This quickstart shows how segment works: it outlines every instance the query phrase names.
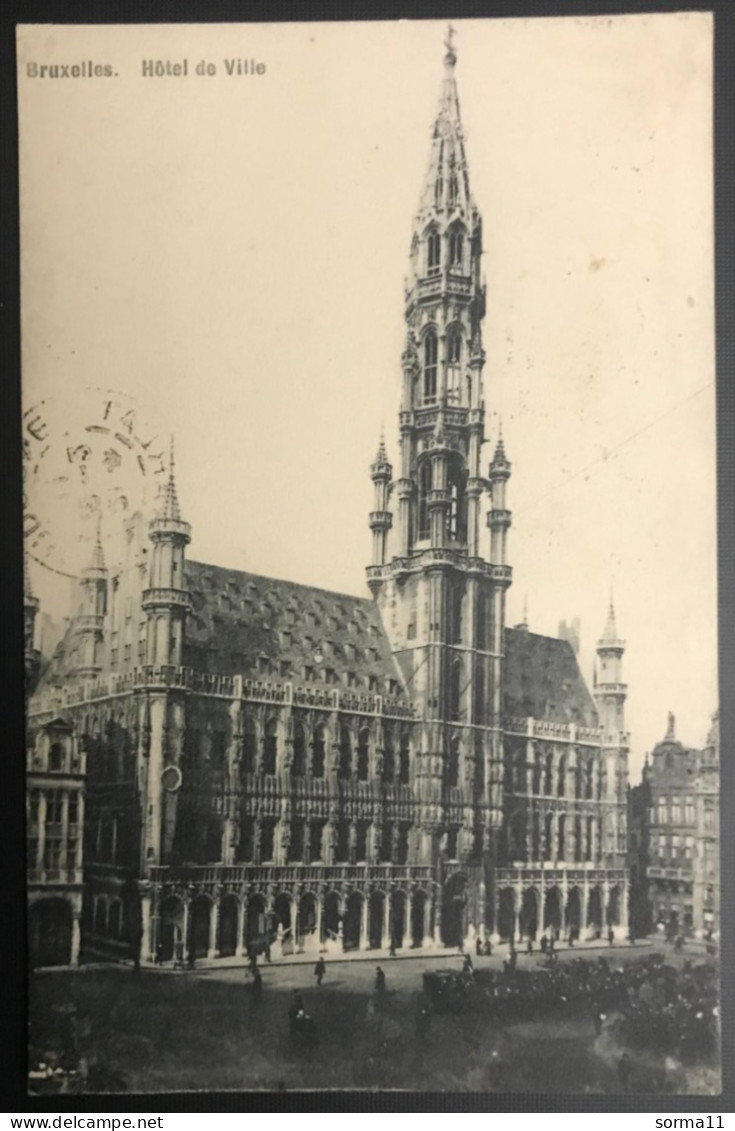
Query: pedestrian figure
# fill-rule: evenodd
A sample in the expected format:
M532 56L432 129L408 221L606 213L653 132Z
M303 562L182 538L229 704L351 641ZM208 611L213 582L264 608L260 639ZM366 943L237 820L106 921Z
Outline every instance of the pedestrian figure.
M614 930L611 924L608 929L608 943L612 946L614 942Z
M314 973L316 977L317 985L321 986L326 969L326 965L323 956L320 956L314 968Z
M386 982L385 975L380 966L377 966L376 970L375 989L377 994L381 995L385 992L386 986Z
M548 948L549 942L547 937L545 933L541 937L540 943L541 953L546 954Z
M533 941L530 935L527 940L526 951L530 956L533 952Z
M257 969L257 954L254 950L250 950L249 955L249 967L251 975L254 977L256 973Z
M253 975L252 992L252 1000L254 1005L259 1004L262 996L262 978L259 971L256 968Z
M188 953L187 962L187 966L189 970L194 970L196 965L196 955L193 947L191 947Z
M492 955L492 946L491 941L488 936L485 941L484 948L484 955L488 957Z
M394 957L396 956L396 944L395 937L391 937L391 941L389 953L389 956Z
M467 952L464 957L463 966L463 973L473 974L474 970L471 955Z
M477 958L481 956L483 951L483 946L482 941L479 934L476 939L475 949Z
M270 941L267 941L265 949L265 957L267 962L270 963L271 961L271 950Z
M156 948L155 959L155 965L161 965L163 962L163 942L159 941Z

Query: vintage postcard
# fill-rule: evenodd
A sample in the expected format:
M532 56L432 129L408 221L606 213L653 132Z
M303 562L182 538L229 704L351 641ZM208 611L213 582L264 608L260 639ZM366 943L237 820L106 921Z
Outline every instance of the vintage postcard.
M719 749L716 614L712 78L712 15L701 12L603 18L121 26L22 26L17 30L20 145L31 1094L394 1088L513 1093L719 1093Z

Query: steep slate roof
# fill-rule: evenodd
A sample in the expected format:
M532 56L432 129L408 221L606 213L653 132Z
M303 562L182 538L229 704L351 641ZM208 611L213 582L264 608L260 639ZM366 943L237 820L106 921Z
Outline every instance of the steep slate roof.
M503 702L503 714L507 717L523 717L532 716L537 719L592 727L597 726L597 715L594 702L581 674L573 649L567 641L539 635L524 629L508 628L505 632L505 652Z
M375 682L374 689L383 694L401 694L401 680L374 601L285 581L187 560L185 566L186 585L191 597L192 611L187 618L184 664L211 672L292 679L296 682L337 683L344 686L343 673L354 673L356 689L367 690L371 676ZM334 672L334 679L324 678L325 670ZM319 648L324 659L314 659ZM306 668L312 669L310 677L305 676Z

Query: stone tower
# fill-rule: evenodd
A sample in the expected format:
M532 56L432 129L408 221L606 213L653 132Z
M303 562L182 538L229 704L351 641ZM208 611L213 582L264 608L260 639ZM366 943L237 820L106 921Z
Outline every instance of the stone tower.
M627 830L627 802L629 737L625 729L625 704L627 696L627 686L622 679L622 661L626 643L618 637L614 605L611 597L605 628L596 648L597 658L594 685L594 694L602 735L601 757L602 765L603 799L608 802L602 835L602 851L608 867L624 867L625 861Z
M185 620L189 604L184 575L185 549L190 540L190 525L182 519L176 488L172 445L168 480L162 490L157 510L149 526L149 538L152 544L148 585L142 594L142 607L146 614L146 695L140 702L141 778L144 783L142 854L146 866L165 863L170 853L175 828L177 793L181 783L180 763L185 727L185 691L182 672Z
M80 581L81 597L81 607L75 621L75 632L77 639L77 655L76 672L83 679L93 679L101 673L103 667L104 621L107 608L107 583L108 575L101 540L101 524L98 520L94 549L90 563L82 572Z
M504 556L510 513L505 506L505 486L511 470L500 439L486 478L481 469L484 423L482 322L485 310L485 289L481 277L482 223L471 193L455 76L456 59L450 31L428 169L413 230L405 303L406 343L402 359L403 375L398 476L390 485L394 514L387 510L391 469L383 443L370 471L376 488L376 509L369 518L373 534L373 565L368 568L368 580L413 704L425 722L416 761L416 793L420 802L415 859L424 863L454 862L473 888L470 872L493 855L493 835L501 820L501 765L500 697L505 615L505 593L512 576ZM480 547L481 499L485 491L493 492L489 519L492 564L482 557ZM391 524L393 557L386 551ZM469 910L470 920L482 910Z

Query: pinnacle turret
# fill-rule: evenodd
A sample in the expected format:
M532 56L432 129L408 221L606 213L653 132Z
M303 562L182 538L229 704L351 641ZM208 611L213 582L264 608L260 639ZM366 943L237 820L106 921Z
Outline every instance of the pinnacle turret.
M169 473L167 481L160 494L157 517L181 522L181 513L176 489L175 476L174 442L171 436L169 460Z
M427 213L440 212L448 216L452 213L469 216L473 206L470 192L468 170L455 74L457 58L453 43L454 29L450 27L445 44L447 49L444 58L444 74L441 85L438 110L432 131L432 142L429 165L420 201L419 218L424 218Z

